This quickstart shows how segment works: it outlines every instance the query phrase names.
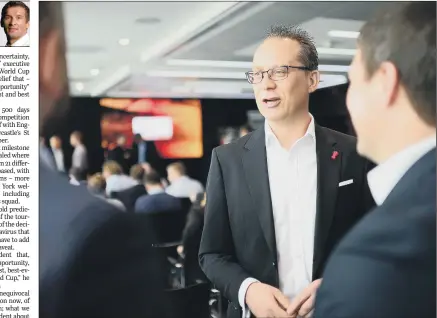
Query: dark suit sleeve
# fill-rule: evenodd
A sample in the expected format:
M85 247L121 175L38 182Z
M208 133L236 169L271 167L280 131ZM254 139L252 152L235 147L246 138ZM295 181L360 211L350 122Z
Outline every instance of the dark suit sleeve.
M367 250L360 251L349 248L344 248L338 250L331 260L325 272L322 284L317 294L314 318L390 318L435 317L435 301L434 309L414 308L417 300L426 297L435 297L435 293L431 295L424 295L422 290L432 290L425 287L433 284L433 290L435 291L435 276L431 278L425 270L422 275L419 271L407 277L411 272L411 264L391 256Z
M229 221L226 196L224 182L220 165L216 150L213 150L209 174L207 184L206 195L207 201L205 211L205 221L199 254L199 259L201 267L207 277L218 289L224 293L224 297L238 305L238 293L241 283L249 276L237 262L235 255L235 251L232 234Z
M104 317L108 318L125 317L166 317L166 306L164 293L160 293L165 287L166 276L164 255L159 254L159 250L151 248L153 241L153 231L147 223L147 218L131 214L119 213L94 231L86 240L83 247L71 265L71 271L67 280L63 304L57 317L71 318L76 317Z

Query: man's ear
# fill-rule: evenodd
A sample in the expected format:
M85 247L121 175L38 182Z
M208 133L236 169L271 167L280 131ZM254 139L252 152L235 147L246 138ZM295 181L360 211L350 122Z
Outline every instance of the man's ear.
M320 75L319 71L313 71L309 74L308 79L308 89L309 93L310 93L314 92L317 88L320 80Z
M40 89L46 96L52 100L56 100L60 99L64 92L65 84L65 73L62 53L60 49L61 45L61 37L60 32L56 30L51 30L47 35L40 39L39 66L40 70L39 71Z

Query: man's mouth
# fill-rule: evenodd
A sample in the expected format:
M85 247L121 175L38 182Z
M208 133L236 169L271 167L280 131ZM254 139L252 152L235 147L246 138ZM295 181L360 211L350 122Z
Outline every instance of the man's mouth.
M264 105L268 108L273 108L279 105L280 101L281 101L279 97L275 97L271 98L266 98L262 100Z

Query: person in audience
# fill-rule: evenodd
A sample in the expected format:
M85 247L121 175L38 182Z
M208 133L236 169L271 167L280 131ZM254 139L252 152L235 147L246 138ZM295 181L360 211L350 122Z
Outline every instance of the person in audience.
M137 133L134 137L134 141L132 147L132 160L133 164L141 164L146 163L147 159L147 141L143 140L141 135Z
M86 185L87 183L87 176L84 172L84 171L78 168L72 167L69 171L70 184L77 186L82 185Z
M118 208L118 209L122 211L126 211L126 208L123 203L119 200L111 198L107 198L106 195L105 191L106 187L106 182L102 174L98 173L96 174L95 174L89 178L87 183L87 187L91 194L92 194L104 200Z
M140 197L147 194L147 192L143 183L145 175L145 171L141 164L136 164L131 167L130 172L130 177L138 183L131 187L121 191L112 193L112 197L121 201L129 212L134 212L135 204L136 200Z
M369 210L373 203L366 179L366 172L370 167L370 163L356 153L356 138L319 126L309 112L309 94L317 89L319 79L317 50L310 35L300 27L276 26L256 50L253 60L253 70L246 73L248 81L252 84L258 109L265 119L263 127L229 144L220 146L213 150L207 185L207 201L205 213L205 222L199 254L200 265L209 279L231 303L228 308L228 317L236 318L252 314L257 317L287 317L287 311L295 298L300 299L300 294L307 290L315 291L320 283L326 261L337 243ZM311 309L314 304L311 298L301 306ZM297 306L288 314L294 314L302 308Z
M204 221L204 211L206 203L206 194L204 193L197 194L192 206L187 216L187 221L183 231L182 245L178 247L178 253L184 256L184 265L185 281L186 285L196 284L199 281L207 281L207 279L200 267L198 260L198 256Z
M87 150L84 144L83 143L83 137L82 133L78 131L74 131L70 136L70 143L71 145L74 149L72 157L72 168L76 168L84 172L85 173L87 173L88 169L88 159Z
M44 137L40 137L40 157L45 163L46 167L50 167L51 169L56 170L56 164L53 156L50 150L47 146Z
M64 173L66 172L65 164L64 155L62 148L62 141L60 137L56 135L55 135L50 138L50 145L54 160L55 160L56 167L59 172Z
M248 125L244 125L240 127L239 132L239 136L240 138L243 137L252 131L251 127Z
M155 172L153 171L147 174L146 174L144 182L148 194L144 195L137 199L135 206L135 213L150 213L172 211L177 211L182 209L181 201L177 198L166 193L161 183L161 177Z
M71 187L64 177L48 166L41 156L39 164L39 232L38 270L39 280L39 317L52 318L104 317L109 318L127 317L132 318L149 318L172 317L166 312L173 307L168 302L163 290L167 277L156 249L152 249L151 245L155 240L154 230L145 220L133 214L122 213L110 204L91 195L85 187ZM65 48L62 11L62 3L53 1L39 2L39 121L40 131L43 131L54 122L65 121L68 107L68 83L65 56Z
M129 164L130 154L128 149L126 149L126 137L123 135L119 135L117 138L117 146L113 149L108 152L107 160L110 161L115 161L121 166L123 173L128 173L129 169Z
M10 1L2 8L1 17L1 26L4 30L7 40L6 47L28 47L30 44L30 39L28 31L30 24L30 10L28 6L21 1Z
M358 48L349 71L350 84L347 94L347 105L358 138L357 151L379 164L368 175L369 184L377 206L371 213L354 227L339 245L327 264L323 281L316 298L315 317L387 318L436 317L436 81L436 2L406 2L396 4L379 13L362 27L358 40Z
M176 162L167 166L167 177L170 184L166 189L166 192L171 195L180 198L189 198L191 195L204 192L203 185L199 181L192 179L186 175L186 170L185 165L181 162Z
M138 182L129 176L123 174L123 170L119 163L115 161L108 161L104 163L102 170L102 174L106 181L106 193L108 197L112 197L112 192L118 192L126 190L134 186L138 185Z

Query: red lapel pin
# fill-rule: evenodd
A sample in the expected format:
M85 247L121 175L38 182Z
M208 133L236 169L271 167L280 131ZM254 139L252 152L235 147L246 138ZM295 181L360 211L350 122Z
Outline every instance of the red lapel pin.
M335 160L338 155L339 155L338 151L333 151L331 158L331 159Z

